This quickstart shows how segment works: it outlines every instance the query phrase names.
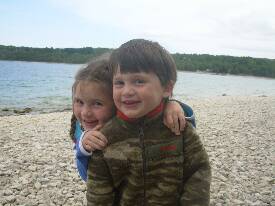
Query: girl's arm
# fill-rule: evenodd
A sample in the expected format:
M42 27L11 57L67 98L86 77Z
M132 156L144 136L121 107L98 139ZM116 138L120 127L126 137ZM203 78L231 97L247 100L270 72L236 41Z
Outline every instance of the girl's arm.
M79 123L77 120L76 124L75 137L76 141L75 148L76 154L75 152L76 159L76 163L78 172L82 180L87 181L87 176L88 164L90 157L95 149L97 149L101 150L105 148L107 144L107 141L104 135L98 131L95 130L91 131L82 131ZM94 129L99 129L100 127L96 128Z
M80 138L76 143L75 147L76 153L75 151L76 161L77 169L80 176L82 180L87 181L87 174L88 164L90 157L93 154L86 151L87 152L83 153L82 138L84 134L84 131Z
M74 148L75 152L76 164L78 172L82 180L87 181L87 172L88 164L90 157L91 153L90 155L87 151L83 153L83 149L81 151L81 148L83 148L82 144L82 138L84 134L83 130L81 128L79 121L75 121L74 124L74 138L75 144Z
M181 131L183 131L185 126L186 120L192 123L193 127L196 127L195 120L195 116L191 107L189 106L188 105L176 100L169 100L165 108L164 113L164 123L167 127L171 129L171 131L175 133L177 135L179 135Z

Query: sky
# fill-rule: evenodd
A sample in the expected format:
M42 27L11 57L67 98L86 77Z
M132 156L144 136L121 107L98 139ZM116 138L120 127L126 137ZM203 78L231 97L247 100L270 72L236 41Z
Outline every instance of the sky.
M171 53L202 54L244 56L275 59L275 0L269 0L153 0L0 0L0 45L6 45L36 47L70 48L91 47L118 48L122 43L135 38L142 38L158 42Z

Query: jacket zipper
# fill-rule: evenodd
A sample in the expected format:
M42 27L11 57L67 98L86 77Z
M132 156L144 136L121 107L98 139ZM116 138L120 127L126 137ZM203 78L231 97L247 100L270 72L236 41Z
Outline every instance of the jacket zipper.
M140 145L142 149L142 166L143 166L142 170L143 176L142 174L143 178L144 189L143 196L143 204L141 205L145 206L146 202L146 163L145 152L144 137L144 133L143 128L141 125L139 128L139 133Z

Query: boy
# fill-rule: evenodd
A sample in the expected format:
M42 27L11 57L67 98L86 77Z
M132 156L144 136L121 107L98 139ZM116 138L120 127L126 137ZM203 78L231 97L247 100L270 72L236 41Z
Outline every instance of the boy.
M191 124L187 122L186 127L179 137L172 133L162 122L163 109L166 103L166 99L171 95L176 78L176 66L170 54L157 43L140 39L128 41L113 52L110 59L113 76L113 97L117 112L117 116L107 123L101 131L108 140L108 147L102 151L94 152L89 162L87 189L87 205L189 205L208 205L211 174L208 157L199 138Z

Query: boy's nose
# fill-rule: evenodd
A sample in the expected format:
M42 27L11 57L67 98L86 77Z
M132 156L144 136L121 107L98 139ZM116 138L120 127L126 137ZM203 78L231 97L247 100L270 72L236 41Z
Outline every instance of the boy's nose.
M134 95L135 93L135 91L133 87L125 85L127 86L124 87L123 94L123 95L130 96Z

